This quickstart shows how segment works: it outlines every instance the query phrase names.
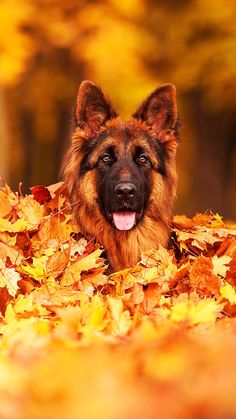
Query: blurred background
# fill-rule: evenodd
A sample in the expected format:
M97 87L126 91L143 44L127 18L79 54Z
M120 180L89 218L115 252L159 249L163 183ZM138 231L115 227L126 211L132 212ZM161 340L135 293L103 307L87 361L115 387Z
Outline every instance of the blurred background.
M177 88L180 115L182 120L182 136L178 158L179 181L178 194L175 212L189 215L209 209L224 215L228 219L236 219L236 11L236 2L232 0L99 0L1 0L0 17L0 176L6 180L14 190L18 189L19 182L23 182L23 190L29 193L29 186L54 183L58 180L60 163L68 142L75 100L79 84L85 78L100 84L109 95L122 117L127 118L151 90L166 82L173 82Z

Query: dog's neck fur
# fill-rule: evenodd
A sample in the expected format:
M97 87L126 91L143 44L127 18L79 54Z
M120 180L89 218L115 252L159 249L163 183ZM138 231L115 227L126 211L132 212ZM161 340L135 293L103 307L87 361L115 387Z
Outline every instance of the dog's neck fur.
M104 240L104 247L108 249L109 259L111 263L111 269L117 271L137 264L141 257L142 253L153 248L157 248L157 243L166 246L169 238L169 228L161 221L153 220L148 217L144 217L143 223L128 232L121 232L112 230L113 236L103 235L102 240Z
M142 221L130 231L120 231L111 226L98 211L94 210L94 215L92 219L89 216L84 206L80 206L77 211L77 220L82 232L91 234L92 236L96 237L97 241L102 245L107 252L110 265L109 271L117 271L137 264L141 257L142 253L153 248L157 248L158 244L160 244L165 247L167 245L170 233L170 214L164 220L158 217L155 218L148 216L148 213L144 216ZM80 220L87 220L82 226Z

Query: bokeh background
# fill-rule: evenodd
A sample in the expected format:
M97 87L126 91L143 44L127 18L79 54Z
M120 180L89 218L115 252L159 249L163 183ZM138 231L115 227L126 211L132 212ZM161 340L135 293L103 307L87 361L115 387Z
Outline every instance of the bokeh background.
M210 209L224 215L227 219L236 219L236 2L232 0L100 0L1 0L0 13L0 176L6 180L14 190L18 189L19 182L23 182L23 190L27 192L32 185L55 183L58 179L59 167L69 136L74 104L79 83L84 79L90 79L101 85L109 94L120 113L125 118L129 116L145 96L162 83L173 82L177 87L179 107L182 123L182 139L180 144L178 160L179 180L178 196L175 212L191 215L198 211Z

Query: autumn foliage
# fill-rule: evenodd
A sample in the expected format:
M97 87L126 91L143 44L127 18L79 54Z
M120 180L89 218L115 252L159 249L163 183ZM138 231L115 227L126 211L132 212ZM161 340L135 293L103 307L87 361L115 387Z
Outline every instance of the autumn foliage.
M72 218L73 209L68 200L63 184L59 183L46 188L42 186L32 188L32 195L14 194L6 184L0 190L0 306L1 315L0 398L0 417L4 419L91 418L159 418L163 419L188 418L236 418L235 390L236 384L235 349L236 279L236 227L224 223L218 214L198 214L192 219L182 216L173 217L172 244L169 251L162 247L144 253L139 264L111 275L106 275L106 262L102 257L102 250L92 237L83 238Z

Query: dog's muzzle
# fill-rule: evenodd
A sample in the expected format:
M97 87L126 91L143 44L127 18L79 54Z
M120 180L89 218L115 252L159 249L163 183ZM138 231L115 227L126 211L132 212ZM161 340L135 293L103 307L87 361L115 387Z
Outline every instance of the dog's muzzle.
M116 228L123 231L132 229L136 223L136 212L134 211L135 201L137 194L137 189L134 183L130 182L123 182L118 183L114 188L114 197L118 211L112 213L113 222Z

